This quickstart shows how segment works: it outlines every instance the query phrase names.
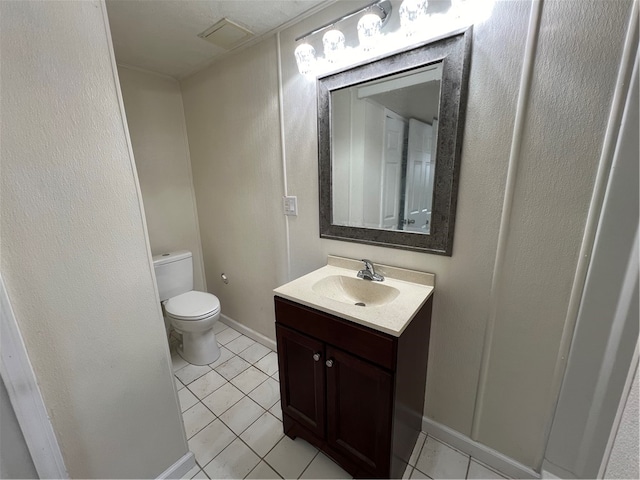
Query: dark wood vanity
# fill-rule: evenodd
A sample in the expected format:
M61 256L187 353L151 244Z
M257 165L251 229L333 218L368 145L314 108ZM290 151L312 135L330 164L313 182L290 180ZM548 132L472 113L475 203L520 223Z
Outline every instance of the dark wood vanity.
M301 437L322 450L356 478L401 478L421 429L424 401L432 305L433 296L429 297L399 337L378 331L276 296L275 301L277 344L284 433L291 438Z

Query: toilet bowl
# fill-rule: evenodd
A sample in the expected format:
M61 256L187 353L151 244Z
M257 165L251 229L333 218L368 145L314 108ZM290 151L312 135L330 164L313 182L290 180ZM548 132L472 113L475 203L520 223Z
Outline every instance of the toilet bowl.
M220 351L213 329L215 322L219 319L221 310L220 303L217 297L213 294L193 290L193 269L191 252L185 251L177 251L154 256L153 260L159 294L167 320L181 336L181 342L177 350L178 354L185 360L191 364L198 365L205 365L215 362L220 356Z
M220 316L220 304L218 298L211 294L197 291L190 291L169 299L164 302L165 313L170 323L183 339L177 349L178 354L185 360L191 364L202 365L213 363L218 359L221 353L213 329Z

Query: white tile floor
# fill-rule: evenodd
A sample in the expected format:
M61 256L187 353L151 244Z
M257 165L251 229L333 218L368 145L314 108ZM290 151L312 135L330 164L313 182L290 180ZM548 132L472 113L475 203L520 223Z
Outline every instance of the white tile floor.
M280 407L277 355L269 349L222 323L217 323L216 331L218 342L221 346L221 358L208 366L191 366L176 354L172 354L173 366L189 448L195 454L197 465L183 478L212 479L232 478L269 479L344 479L352 477L329 458L302 439L291 440L282 433L282 413ZM421 432L403 478L421 478L500 479L504 476L488 468L472 458Z

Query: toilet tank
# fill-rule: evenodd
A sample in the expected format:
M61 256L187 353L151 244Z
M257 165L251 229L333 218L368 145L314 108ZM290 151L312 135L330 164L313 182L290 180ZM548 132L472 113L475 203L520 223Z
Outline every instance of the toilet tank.
M159 292L160 300L163 301L183 293L193 290L193 274L192 253L188 251L183 250L181 251L171 252L153 256L153 260L157 284Z

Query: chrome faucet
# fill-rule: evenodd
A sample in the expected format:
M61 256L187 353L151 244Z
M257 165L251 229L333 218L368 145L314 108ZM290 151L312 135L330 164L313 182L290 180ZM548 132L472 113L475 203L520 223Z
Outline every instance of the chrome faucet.
M382 275L375 273L374 267L372 261L365 259L360 260L365 263L365 268L357 272L357 277L367 280L378 281L384 281L384 277Z

